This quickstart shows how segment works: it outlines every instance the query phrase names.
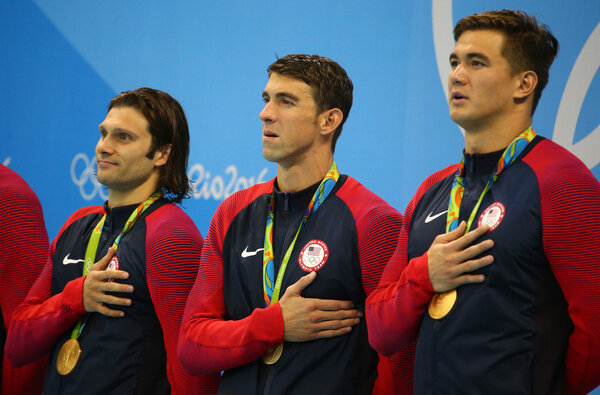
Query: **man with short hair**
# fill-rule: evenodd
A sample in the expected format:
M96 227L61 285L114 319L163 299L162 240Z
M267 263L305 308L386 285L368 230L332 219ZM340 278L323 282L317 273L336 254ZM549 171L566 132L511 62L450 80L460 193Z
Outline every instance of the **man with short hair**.
M268 67L269 79L263 93L265 105L261 113L263 154L266 159L277 163L276 179L236 193L221 204L212 220L203 251L197 280L190 294L182 326L179 354L181 362L191 374L206 374L223 371L219 393L270 394L362 394L394 392L389 359L380 357L368 344L367 328L362 312L366 296L375 288L384 265L393 253L402 221L398 212L351 177L339 173L333 158L335 145L351 107L353 86L345 71L335 61L316 55L287 55Z
M600 185L583 163L560 146L536 134L531 127L533 113L548 79L548 71L558 49L558 42L545 25L539 25L534 17L518 11L502 10L467 16L459 21L455 28L456 45L450 57L449 104L451 119L466 130L463 161L431 175L421 186L408 206L397 252L389 263L378 287L369 297L367 305L371 344L380 352L389 354L405 348L416 339L414 374L415 393L585 394L600 383L600 238Z
M0 163L0 307L2 323L0 327L0 350L2 373L0 384L0 394L36 395L41 394L46 363L46 358L18 368L11 365L4 353L4 347L6 332L10 325L12 313L24 299L41 272L48 254L49 246L41 205L34 192L18 174Z
M51 356L46 372L44 394L85 394L134 393L146 394L216 392L218 376L193 377L184 372L177 358L176 347L185 300L196 276L203 239L191 219L175 204L188 196L190 188L186 172L189 147L189 132L184 112L178 102L166 93L148 88L124 92L111 100L106 118L100 125L100 138L96 147L97 179L108 188L109 197L105 205L79 209L68 219L51 245L51 256L44 270L25 300L13 315L13 322L8 334L6 351L10 360L19 365L32 361L49 352Z

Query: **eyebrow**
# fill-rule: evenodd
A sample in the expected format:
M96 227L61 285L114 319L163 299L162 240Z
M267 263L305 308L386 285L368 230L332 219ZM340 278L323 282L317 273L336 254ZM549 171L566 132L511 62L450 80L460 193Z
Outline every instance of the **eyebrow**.
M466 59L468 60L472 59L477 58L483 59L484 61L489 62L489 58L485 55L483 53L475 52L471 52L473 53L469 53L466 55ZM449 60L458 59L459 57L455 53L451 53L449 57Z
M99 129L101 132L112 133L125 133L129 134L133 136L137 136L137 134L130 130L121 128L118 127L113 129L109 132L102 124L99 125Z
M300 101L298 97L290 93L286 92L279 92L275 94L275 98L278 99L285 99L293 101ZM265 90L262 95L263 99L264 98L270 97L270 96Z

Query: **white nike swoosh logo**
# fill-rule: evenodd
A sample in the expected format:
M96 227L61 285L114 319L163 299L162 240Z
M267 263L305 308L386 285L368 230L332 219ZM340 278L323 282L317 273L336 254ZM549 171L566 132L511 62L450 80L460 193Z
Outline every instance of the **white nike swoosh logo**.
M445 214L449 211L447 209L446 211L439 213L435 215L431 215L434 213L432 211L427 217L424 222L427 223L428 223Z
M63 260L63 265L74 264L80 263L85 261L82 259L69 259L69 257L70 253L65 256Z
M247 245L243 252L242 250L241 256L242 258L246 258L251 256L255 256L259 251L263 251L264 249L265 248L261 248L254 251L247 251L248 247Z

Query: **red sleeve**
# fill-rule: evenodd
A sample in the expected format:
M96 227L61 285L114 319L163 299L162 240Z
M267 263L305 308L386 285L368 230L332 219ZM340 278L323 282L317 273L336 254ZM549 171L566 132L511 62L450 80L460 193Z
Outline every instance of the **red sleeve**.
M0 164L0 307L5 330L8 330L13 312L23 300L42 270L47 259L49 246L47 233L45 228L42 209L38 199L34 193L24 180L11 170ZM2 381L1 390L2 394L38 394L42 392L46 358L31 364L19 368L13 367L2 351Z
M435 184L455 171L457 165L453 165L430 176L419 188L406 209L397 247L391 259L388 263L377 288L367 297L366 311L367 319L370 324L369 329L369 342L378 351L385 355L389 355L400 352L406 352L412 354L410 350L414 348L422 316L434 293L429 278L428 272L427 253L419 257L414 258L407 262L407 250L410 224L413 212L424 193ZM408 347L408 351L403 351Z
M84 277L77 278L68 283L61 293L51 296L52 260L56 244L65 229L76 220L88 214L95 212L102 212L102 207L91 207L77 211L71 216L63 226L50 247L50 253L43 271L32 287L25 299L12 315L12 321L7 336L5 351L8 358L14 365L19 366L39 359L49 352L63 334L72 328L79 318L85 314L82 297Z
M394 253L403 222L401 214L378 197L366 189L355 180L349 177L337 194L349 207L355 220L357 231L359 260L361 269L362 283L366 296L369 296L376 287L386 264ZM402 353L388 357L379 355L378 376L373 389L373 394L403 393L412 394L412 373L413 357L411 353ZM371 323L367 319L368 330L371 331Z
M543 243L546 255L568 303L569 314L574 325L574 330L570 337L566 365L567 388L564 393L573 394L586 394L600 384L600 214L600 184L580 161L558 145L548 140L544 140L535 147L525 160L534 170L539 181L542 212Z
M212 220L202 252L198 276L190 294L184 315L178 351L180 361L188 372L195 375L219 372L249 363L258 359L272 346L283 341L284 327L279 302L267 308L255 309L251 315L241 320L225 320L225 309L223 291L222 245L229 225L241 207L246 205L262 192L267 194L266 186L272 187L272 182L251 190L254 192L250 196L248 190L239 192L233 195L220 205Z
M173 394L198 394L217 393L219 375L193 377L184 371L177 357L177 344L182 317L188 295L197 273L203 241L202 237L191 219L180 209L174 205L165 205L148 216L146 220L147 227L146 248L146 273L148 287L158 319L162 328L167 358L167 375Z

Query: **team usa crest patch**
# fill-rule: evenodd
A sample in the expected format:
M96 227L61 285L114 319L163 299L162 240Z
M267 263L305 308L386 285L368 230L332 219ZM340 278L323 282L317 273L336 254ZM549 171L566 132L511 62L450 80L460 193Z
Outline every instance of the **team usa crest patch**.
M113 256L106 269L107 270L118 270L119 268L119 261L117 257L118 256Z
M116 255L114 256L113 256L106 269L107 270L119 270L119 261ZM112 279L108 279L107 282L111 282L114 280Z
M504 217L505 213L505 206L499 202L495 202L484 210L480 216L478 222L478 226L487 225L490 227L489 232L490 232L497 228Z
M317 271L325 264L328 259L329 252L326 243L320 240L315 239L310 241L304 246L300 252L298 260L300 266L304 271L309 272Z

